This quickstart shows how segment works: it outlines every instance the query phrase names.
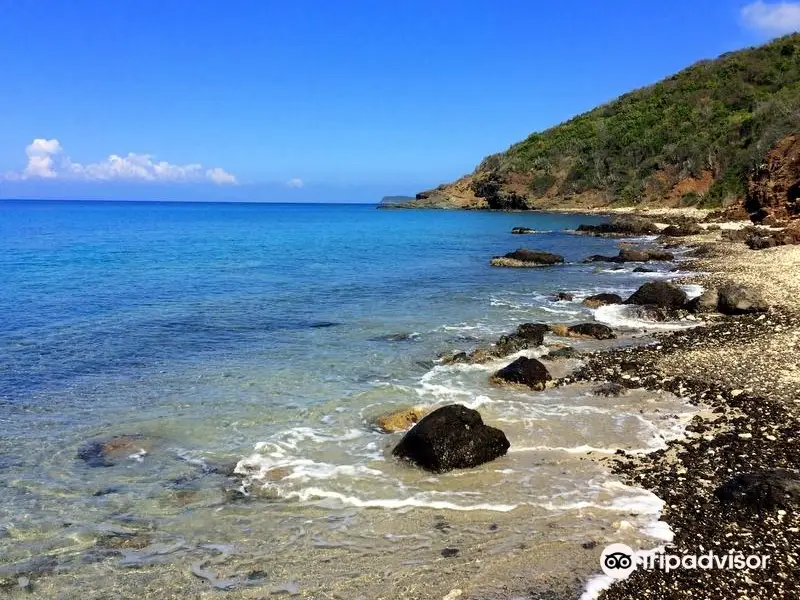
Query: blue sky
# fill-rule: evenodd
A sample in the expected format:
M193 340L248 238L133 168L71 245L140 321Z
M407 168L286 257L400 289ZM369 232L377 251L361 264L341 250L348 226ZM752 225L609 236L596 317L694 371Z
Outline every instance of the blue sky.
M768 3L712 0L632 1L562 0L558 2L510 1L259 1L19 2L0 0L0 67L4 92L0 97L0 197L54 197L282 201L378 201L383 194L409 194L470 172L482 157L632 89L649 84L700 59L758 43L800 28L800 2Z

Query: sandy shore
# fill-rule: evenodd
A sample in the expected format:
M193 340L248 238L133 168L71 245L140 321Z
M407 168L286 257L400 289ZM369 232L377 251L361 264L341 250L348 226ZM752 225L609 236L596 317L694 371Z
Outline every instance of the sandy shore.
M771 306L768 313L730 317L713 315L706 326L658 336L655 344L600 353L586 357L586 366L566 381L611 380L627 386L670 390L705 409L689 426L686 438L670 443L667 449L643 457L617 456L614 470L628 482L651 490L666 502L663 518L675 532L674 544L669 554L738 553L770 556L766 570L679 569L672 572L637 570L626 580L617 582L599 596L604 599L680 598L771 599L800 597L800 570L797 563L797 549L800 545L800 517L794 509L800 497L800 456L797 452L800 425L797 416L800 411L800 305L797 300L800 289L800 246L786 246L760 251L749 250L743 243L723 242L716 231L685 240L702 247L693 267L706 273L683 280L710 288L730 281L758 289ZM741 474L770 472L783 468L790 481L785 488L763 485L746 501L721 499L719 489Z

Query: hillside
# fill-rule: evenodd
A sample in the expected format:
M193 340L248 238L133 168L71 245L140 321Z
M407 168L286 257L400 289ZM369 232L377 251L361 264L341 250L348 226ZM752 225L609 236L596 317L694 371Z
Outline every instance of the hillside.
M701 61L656 84L632 92L543 132L535 133L501 153L486 157L473 173L453 182L418 194L414 206L445 208L482 208L515 209L621 206L683 206L716 207L742 201L747 193L749 176L781 138L800 131L800 34L792 34L759 47L728 53L713 60Z

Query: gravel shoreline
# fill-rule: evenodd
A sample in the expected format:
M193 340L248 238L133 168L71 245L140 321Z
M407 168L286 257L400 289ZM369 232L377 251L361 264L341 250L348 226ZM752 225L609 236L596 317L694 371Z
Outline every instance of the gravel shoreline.
M800 487L779 493L756 507L742 502L722 502L715 492L735 475L784 469L795 482L800 472L800 454L796 453L800 432L800 381L797 368L800 355L800 310L796 303L800 286L800 246L787 246L760 252L717 239L717 235L706 234L686 240L703 246L692 266L708 273L684 279L683 283L717 284L726 281L757 287L773 308L767 313L730 317L714 316L706 326L655 336L656 341L645 346L623 348L584 355L584 366L557 384L579 381L611 381L627 387L671 391L704 409L691 421L684 438L670 442L665 449L643 456L620 455L612 458L613 470L626 482L650 490L666 502L661 519L669 524L675 535L669 554L739 553L770 556L765 570L678 569L669 572L638 570L599 594L601 599L759 599L800 598L800 569L797 562L797 550L800 545L800 516L794 509L800 496Z

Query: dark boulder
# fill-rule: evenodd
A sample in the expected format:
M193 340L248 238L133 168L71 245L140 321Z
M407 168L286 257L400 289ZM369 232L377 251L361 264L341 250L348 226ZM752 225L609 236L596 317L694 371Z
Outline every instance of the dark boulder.
M582 323L568 327L567 332L570 337L584 337L602 340L615 339L616 336L611 328L605 325L598 323Z
M447 405L434 411L419 421L402 439L392 451L394 456L408 460L429 471L436 472L443 472L461 468L471 468L505 455L510 445L504 433L499 429L485 425L478 411L459 405Z
M656 272L654 271L656 270L641 266L638 266L632 270L635 273L649 273Z
M780 508L794 511L800 508L800 476L796 473L782 469L776 469L735 475L724 484L715 490L715 495L719 501L725 505L752 510L757 512L774 510Z
M625 301L625 304L644 305L651 305L666 308L681 308L687 303L687 295L682 289L670 283L660 281L644 283L640 288Z
M491 377L491 382L502 384L508 383L512 384L523 385L535 390L541 390L545 388L546 382L551 380L551 376L547 369L541 362L533 358L521 357L497 372Z
M717 289L718 299L718 303L717 308L720 313L731 315L743 314L766 311L768 306L762 296L757 290L736 284L727 284Z
M613 304L618 304L622 303L622 299L619 295L611 293L602 293L590 296L583 300L582 304L590 308L596 308L604 305Z
M555 296L555 300L558 301L571 301L574 299L574 295L572 293L566 292L558 292Z
M534 229L526 227L513 227L511 233L514 234L532 234L536 232Z
M518 326L515 333L516 337L523 339L530 343L532 347L538 346L543 343L544 336L549 330L549 326L545 324L533 323L525 323Z
M546 266L564 263L564 257L543 251L538 251L521 248L500 257L494 257L491 261L491 266L508 267L523 267Z

